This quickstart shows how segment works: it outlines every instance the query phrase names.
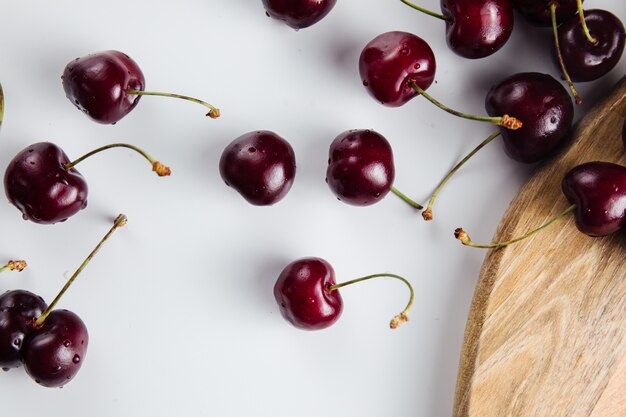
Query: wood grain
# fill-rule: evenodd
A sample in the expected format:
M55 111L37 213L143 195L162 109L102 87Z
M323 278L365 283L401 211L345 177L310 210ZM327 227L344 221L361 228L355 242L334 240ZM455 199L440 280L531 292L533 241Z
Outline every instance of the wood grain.
M515 416L626 417L626 230L604 238L591 238L579 232L571 215L528 239L502 249L490 251L485 258L470 310L461 357L453 416L458 417L511 417ZM626 166L626 156L621 139L621 132L626 112L626 78L623 78L609 97L588 113L575 130L571 146L538 170L511 203L492 240L503 241L532 230L570 205L561 192L560 183L565 173L580 163L595 160L616 162Z

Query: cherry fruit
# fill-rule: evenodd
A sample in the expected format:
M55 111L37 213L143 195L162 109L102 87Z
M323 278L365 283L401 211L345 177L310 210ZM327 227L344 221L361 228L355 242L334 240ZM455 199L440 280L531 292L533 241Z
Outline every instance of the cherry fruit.
M384 105L392 107L400 107L418 94L410 83L415 83L424 90L430 86L434 79L436 68L435 56L429 45L418 36L405 32L394 31L381 34L367 44L360 55L359 64L360 75L364 86L373 97Z
M394 329L404 322L408 321L408 312L412 306L414 295L413 289L410 283L402 277L394 274L375 274L336 284L334 270L328 262L320 258L311 257L300 259L291 263L284 268L277 280L274 287L274 295L281 313L285 319L298 328L306 330L317 330L329 327L337 321L341 314L343 307L343 301L337 289L359 282L380 277L388 277L400 280L407 285L410 291L410 299L404 310L393 318L389 326Z
M144 91L145 85L144 75L136 62L126 54L113 50L109 50L77 58L66 65L62 77L62 84L67 97L76 107L95 121L104 124L115 124L135 108L139 101L141 95L155 95L180 98L201 104L209 108L207 115L213 118L219 117L220 113L217 108L201 100L176 94Z
M267 15L275 19L283 21L289 26L297 30L308 27L316 23L326 16L332 9L335 5L337 0L262 0L263 4L266 10Z
M284 198L292 186L296 171L295 154L290 144L284 139L272 131L253 131L245 134L232 141L224 150L220 159L219 166L221 176L225 183L236 190L250 203L254 205L271 205Z
M101 147L72 162L68 158L61 148L51 142L40 142L27 147L18 153L12 160L6 170L4 178L5 193L9 201L21 211L24 219L43 224L51 224L64 221L86 207L88 191L87 183L74 166L86 158L100 151L114 147L125 147L136 151L146 158L152 165L155 172L160 176L169 175L170 169L154 159L143 151L131 145L125 144L114 144Z

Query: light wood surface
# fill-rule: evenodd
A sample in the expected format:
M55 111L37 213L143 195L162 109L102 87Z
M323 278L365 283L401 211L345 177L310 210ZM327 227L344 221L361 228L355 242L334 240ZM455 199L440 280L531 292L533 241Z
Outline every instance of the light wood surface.
M530 238L505 248L488 252L484 261L468 318L458 377L454 410L454 417L566 417L626 417L626 229L610 237L591 238L576 230L573 216L569 216ZM511 203L492 240L503 241L532 230L570 205L561 192L561 180L568 170L583 162L595 160L616 162L626 166L626 156L621 139L621 132L626 112L626 77L615 88L609 97L593 109L578 126L571 146L538 170Z

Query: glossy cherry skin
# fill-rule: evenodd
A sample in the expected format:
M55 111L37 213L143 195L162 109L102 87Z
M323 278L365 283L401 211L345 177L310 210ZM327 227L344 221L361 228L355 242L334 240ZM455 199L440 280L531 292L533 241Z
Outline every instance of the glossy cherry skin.
M513 7L509 0L441 0L441 8L443 16L446 17L446 37L448 45L454 52L466 58L474 59L489 56L501 48L508 40L512 32L514 24Z
M32 326L32 321L43 313L47 306L42 298L30 292L23 290L12 290L0 295L0 368L6 370L21 366L21 354L24 343L24 339L35 329Z
M551 19L550 4L551 0L511 0L515 9L532 25L546 27L552 26ZM576 0L557 0L558 6L555 11L557 24L560 24L578 12Z
M606 162L590 162L575 167L567 173L562 182L562 191L571 203L576 205L575 217L577 226L580 231L590 236L603 236L611 234L626 226L626 167Z
M300 29L308 27L316 23L326 16L335 5L337 0L263 0L263 4L269 17L283 21L289 26L295 29Z
M578 82L590 81L600 78L616 66L622 55L625 43L625 29L621 21L613 14L604 10L590 10L584 12L586 23L590 33L598 42L594 44L589 42L583 31L579 16L573 16L562 24L558 29L559 44L565 67L572 80Z
M285 139L270 131L254 131L242 135L229 144L224 150L219 163L220 174L225 183L236 190L250 203L254 205L271 205L282 199L289 191L293 183L296 171L296 165L294 152L291 146Z
M320 258L311 257L297 260L286 266L281 273L274 287L274 295L283 317L297 328L308 330L318 330L331 326L340 317L343 307L342 298L337 290L329 290L330 286L335 284L334 270L328 262Z
M87 328L81 319L74 313L67 310L53 310L43 323L42 327L31 333L25 340L22 352L24 367L29 376L39 384L46 387L60 387L65 385L77 374L86 356L89 338Z
M64 165L70 162L66 154L57 145L47 142L40 142L27 147L16 155L9 164L5 172L4 182L5 190L8 200L22 212L24 219L43 224L51 224L63 221L85 208L87 204L88 187L82 175L75 168L65 169Z
M363 206L374 204L386 196L393 184L395 171L391 146L383 136L373 130L349 130L337 136L330 146L326 181L334 194L342 201L352 205Z
M68 63L63 72L62 83L67 97L78 109L82 111L95 121L104 124L114 124L135 108L140 99L139 95L126 94L127 90L143 90L145 86L144 75L136 63L127 55L119 51L109 50L78 58Z
M491 88L486 97L486 110L490 116L500 116L504 114L518 118L524 124L520 129L512 130L500 127L507 155L518 162L533 163L543 160L562 144L567 137L573 120L574 108L571 97L561 83L549 75L538 73L519 73L511 76Z
M425 91L431 84L435 78L436 64L434 53L428 44L422 39L412 34L405 32L394 31L381 34L367 44L360 55L359 64L359 69L362 82L371 96L384 105L392 107L397 107L402 105L418 94L408 83L414 82Z

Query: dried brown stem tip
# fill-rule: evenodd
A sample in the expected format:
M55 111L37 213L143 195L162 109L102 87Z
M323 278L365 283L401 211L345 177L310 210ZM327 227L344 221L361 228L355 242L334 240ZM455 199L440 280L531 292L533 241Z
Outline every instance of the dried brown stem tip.
M154 161L152 165L152 170L157 173L158 176L169 176L171 173L171 169L167 166L158 161Z
M518 119L505 114L501 118L499 125L507 128L511 130L516 130L522 127L523 123Z
M27 263L23 260L19 260L15 261L14 260L10 260L7 265L9 270L14 270L20 272L27 267Z
M397 315L392 319L390 323L390 327L391 329L395 329L401 325L402 324L409 321L409 318L407 314L403 312Z
M114 225L117 227L121 227L125 226L127 222L127 218L126 215L122 214L119 214L116 218L114 222Z
M433 217L431 208L427 208L422 212L422 216L425 221L429 221L432 220Z
M216 108L214 109L212 109L205 115L213 119L219 118L221 114L220 110Z
M471 242L469 235L465 232L463 228L456 228L454 234L455 238L461 241L462 244L467 245Z

